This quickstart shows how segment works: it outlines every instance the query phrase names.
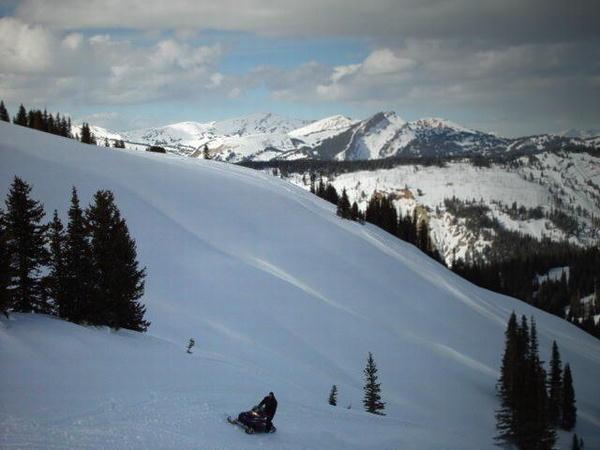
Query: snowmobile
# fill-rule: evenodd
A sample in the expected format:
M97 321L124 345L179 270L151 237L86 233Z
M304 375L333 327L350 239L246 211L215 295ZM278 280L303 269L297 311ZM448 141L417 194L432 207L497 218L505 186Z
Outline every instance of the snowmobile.
M256 406L249 411L241 412L235 420L230 416L227 417L227 421L232 424L237 425L243 428L247 434L262 433L266 433L267 422L267 418L262 414L260 409ZM267 433L274 433L276 429L275 425L271 425L271 429Z

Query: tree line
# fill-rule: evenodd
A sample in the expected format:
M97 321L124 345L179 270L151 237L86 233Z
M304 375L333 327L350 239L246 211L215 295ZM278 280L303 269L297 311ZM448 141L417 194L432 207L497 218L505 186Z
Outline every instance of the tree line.
M23 105L21 104L16 115L12 119L12 123L19 125L65 137L72 138L71 131L71 119L58 113L55 115L44 110L43 111L34 109L27 111ZM3 101L0 101L0 120L7 122L11 121L9 114L5 106Z
M569 431L576 425L577 411L571 370L568 362L563 369L557 343L553 342L549 373L547 374L539 357L536 325L533 316L529 322L523 315L519 324L514 311L509 318L505 334L505 346L497 389L501 404L496 413L496 421L498 434L496 438L501 444L511 444L522 450L551 450L556 442L556 427Z
M457 217L465 217L467 227L474 232L486 235L488 228L494 230L494 235L486 237L493 242L481 255L471 253L464 259L453 259L450 269L462 277L482 287L520 299L541 309L565 319L592 335L600 339L600 322L594 321L594 316L600 313L600 275L597 269L600 265L600 249L594 247L585 249L565 241L555 242L548 238L540 239L505 229L494 219L490 219L486 213L490 208L478 202L464 202L454 197L444 201L447 210ZM414 208L411 214L402 214L395 205L392 196L379 192L373 193L364 212L359 209L356 201L350 204L345 189L339 194L334 186L320 178L316 181L316 173L312 172L310 176L310 188L311 192L337 206L337 213L340 217L362 223L366 221L415 246L442 264L445 263L431 238L425 211ZM538 282L538 275L548 272L552 267L570 267L570 277L557 281L549 280ZM595 296L590 305L583 305L580 298L593 291ZM304 175L304 184L309 182ZM513 204L514 211L520 210Z
M337 215L345 219L356 221L360 223L368 222L407 242L412 244L437 261L444 264L442 258L430 236L429 226L426 217L415 208L412 214L402 215L395 206L391 196L378 192L373 193L364 212L360 210L356 201L350 204L345 187L340 195L332 184L324 182L322 177L316 185L315 180L311 178L310 192L337 206Z
M554 242L546 238L541 240L510 231L499 229L491 249L481 257L472 257L467 260L455 260L452 265L452 270L464 278L482 287L520 299L536 307L569 321L594 336L600 338L600 323L594 322L594 315L600 313L600 251L597 247L581 248L567 242ZM538 275L544 274L554 267L567 267L570 275L556 280L548 279L539 282ZM583 305L581 299L586 296L592 297L589 304Z
M257 161L245 160L236 164L259 170L265 170L270 169L277 170L282 177L286 178L293 174L315 173L328 178L336 177L341 174L362 171L388 170L399 166L414 165L426 167L430 166L445 167L450 163L467 161L478 167L489 167L493 164L498 164L516 167L524 164L519 160L525 156L531 156L539 153L548 152L560 155L562 153L585 153L598 157L598 148L564 142L560 138L557 142L542 149L531 147L521 150L514 150L510 152L486 155L475 152L457 155L431 156L418 156L407 154L384 158L368 160L348 160L314 159L297 159L293 160L275 159L267 161Z
M77 191L73 186L67 226L63 225L55 209L51 222L43 223L45 212L41 203L31 198L32 187L19 177L15 177L6 198L4 211L0 208L0 311L8 315L10 311L28 313L32 312L50 314L75 323L94 325L105 325L116 329L125 328L145 332L151 322L144 320L145 306L139 302L144 292L145 268L139 269L135 241L130 235L125 219L121 215L111 191L99 190L94 194L92 202L85 210L81 208Z
M98 145L97 140L92 131L88 123L84 122L81 127L80 134L72 135L72 126L70 117L62 116L58 113L55 115L44 110L34 109L27 111L22 103L12 121L14 124L65 137L77 140L85 144ZM0 100L0 121L11 122L11 119L4 102ZM125 148L125 144L123 140L113 140L113 148ZM106 138L104 143L105 147L111 147Z

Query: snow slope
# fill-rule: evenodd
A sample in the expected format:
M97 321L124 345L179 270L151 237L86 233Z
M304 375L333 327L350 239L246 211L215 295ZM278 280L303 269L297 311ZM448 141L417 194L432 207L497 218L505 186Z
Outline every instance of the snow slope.
M376 228L338 219L332 206L297 187L265 174L217 162L91 146L0 122L0 194L4 197L15 173L34 185L33 196L42 200L48 213L57 208L65 217L71 185L77 186L84 204L97 189L111 189L138 245L139 261L148 268L145 300L152 325L147 335L79 326L43 316L16 314L11 322L0 318L0 448L28 448L379 449L493 449L494 410L498 405L495 389L506 321L511 311L536 317L542 359L548 360L552 340L558 340L563 360L571 363L579 409L577 432L591 449L600 447L600 347L598 341L565 321L510 298L479 289L422 255L419 251ZM224 416L250 407L271 389L280 400L275 435L248 436L224 422ZM361 412L362 371L368 351L372 351L379 369L387 416L377 417ZM325 403L332 383L339 387L339 408ZM185 347L190 336L198 342L193 355L186 355Z

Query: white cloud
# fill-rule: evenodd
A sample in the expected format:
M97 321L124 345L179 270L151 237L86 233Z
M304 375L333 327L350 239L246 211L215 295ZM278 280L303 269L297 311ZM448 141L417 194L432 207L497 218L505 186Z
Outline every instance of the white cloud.
M417 64L413 59L397 56L391 49L383 48L385 49L376 50L369 54L362 64L361 68L366 75L379 75L398 74L411 69Z
M231 89L227 84L228 79L217 71L217 64L224 51L218 43L207 46L190 44L173 39L158 40L154 45L139 46L126 39L116 39L107 34L94 35L86 39L83 34L78 32L68 33L28 24L19 19L1 18L0 23L0 95L5 101L26 102L30 101L47 103L53 99L70 100L92 104L121 103L139 103L162 99L192 98L201 95L203 91L223 88L225 93Z
M0 18L0 72L5 73L35 73L49 68L52 64L52 55L55 51L57 43L53 35L43 28L39 26L32 26L20 20L9 17Z

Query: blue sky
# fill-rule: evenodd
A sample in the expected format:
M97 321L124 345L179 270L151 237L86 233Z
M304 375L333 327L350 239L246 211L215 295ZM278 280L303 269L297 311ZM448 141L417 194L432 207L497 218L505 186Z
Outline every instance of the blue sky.
M0 96L13 111L22 102L29 107L44 107L115 129L137 128L186 120L207 121L266 111L291 117L313 119L339 113L360 119L381 110L393 110L408 120L431 116L443 117L476 128L509 136L558 131L570 128L600 128L600 37L593 18L599 7L591 1L582 1L582 8L566 8L561 1L432 0L426 3L410 0L338 0L293 2L288 0L203 1L177 0L164 1L58 0L11 0L0 3Z

